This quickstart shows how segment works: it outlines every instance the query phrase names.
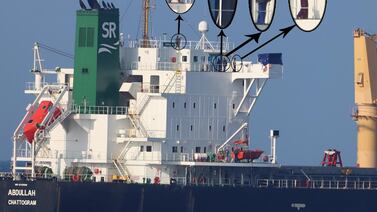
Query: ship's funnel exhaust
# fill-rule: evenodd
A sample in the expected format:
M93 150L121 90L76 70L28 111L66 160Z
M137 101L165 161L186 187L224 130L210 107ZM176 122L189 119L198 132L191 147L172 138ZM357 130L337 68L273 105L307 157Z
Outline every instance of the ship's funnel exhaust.
M354 119L357 124L357 137L358 141L357 146L357 163L359 167L368 168L377 168L377 54L376 47L377 37L366 33L360 29L354 30L354 52L355 50L354 61L355 66L354 75L355 79L354 83L355 91L355 101L356 107L353 114Z

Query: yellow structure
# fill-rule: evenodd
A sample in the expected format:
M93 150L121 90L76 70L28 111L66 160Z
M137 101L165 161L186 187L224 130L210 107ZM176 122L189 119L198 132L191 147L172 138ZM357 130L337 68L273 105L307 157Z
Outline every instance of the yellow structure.
M353 116L357 124L358 140L357 149L357 163L360 167L369 168L377 168L377 47L377 36L368 34L360 29L354 30L354 62L355 66L354 73L355 101L356 107Z

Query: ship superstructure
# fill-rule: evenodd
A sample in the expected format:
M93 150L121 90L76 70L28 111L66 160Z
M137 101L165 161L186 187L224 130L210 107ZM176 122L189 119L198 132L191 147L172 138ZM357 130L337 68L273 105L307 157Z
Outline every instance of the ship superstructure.
M216 42L209 42L205 35L208 28L205 22L200 23L200 30L202 34L200 41L188 41L182 50L173 49L174 40L147 40L148 46L145 40L125 40L119 31L119 11L115 8L104 8L96 10L77 10L77 19L75 57L75 68L46 70L43 66L38 43L34 46L35 64L32 71L35 76L35 82L29 83L25 92L36 95L35 101L27 107L27 112L14 135L14 145L13 172L27 169L34 176L40 174L41 167L62 178L80 175L77 170L86 170L92 173L97 181L125 180L135 182L143 182L154 179L161 183L170 183L171 179L182 179L188 176L188 167L207 167L201 175L207 175L211 167L220 167L235 166L230 159L236 148L245 152L245 158L251 162L263 153L257 150L249 150L248 139L249 117L256 102L268 80L281 78L283 69L281 54L268 54L260 55L260 63L233 61L221 65L222 69L216 69L216 58L219 54L220 44ZM53 74L57 76L57 82L48 83L44 80L46 74ZM35 127L32 136L26 136L25 126ZM250 163L237 163L237 167L257 165ZM234 46L227 42L224 46L227 51L231 50ZM269 167L272 156L263 164ZM49 106L43 108L42 101ZM37 123L32 120L42 120Z

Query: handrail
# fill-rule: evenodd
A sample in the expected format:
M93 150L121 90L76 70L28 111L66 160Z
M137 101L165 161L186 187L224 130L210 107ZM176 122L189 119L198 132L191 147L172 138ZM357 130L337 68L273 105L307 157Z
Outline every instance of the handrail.
M362 180L351 178L347 178L343 180L329 180L323 179L319 180L295 179L257 179L257 187L262 188L281 188L279 189L288 188L296 188L319 189L341 189L364 190L377 190L377 181L373 180Z
M107 115L126 115L128 112L128 108L124 106L88 106L76 105L72 105L71 108L72 113L77 114L88 114Z

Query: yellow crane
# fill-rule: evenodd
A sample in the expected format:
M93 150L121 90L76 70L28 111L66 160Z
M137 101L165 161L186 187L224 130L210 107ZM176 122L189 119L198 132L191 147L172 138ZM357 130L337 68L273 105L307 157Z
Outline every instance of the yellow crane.
M357 124L357 163L359 167L368 168L377 168L377 47L377 36L369 34L360 29L356 29L354 32L354 87L356 108L353 115L354 119Z

